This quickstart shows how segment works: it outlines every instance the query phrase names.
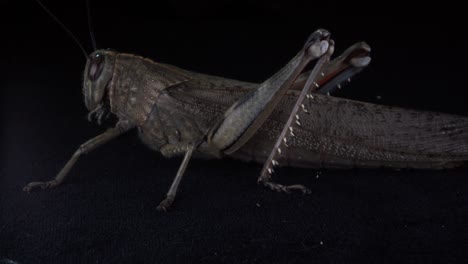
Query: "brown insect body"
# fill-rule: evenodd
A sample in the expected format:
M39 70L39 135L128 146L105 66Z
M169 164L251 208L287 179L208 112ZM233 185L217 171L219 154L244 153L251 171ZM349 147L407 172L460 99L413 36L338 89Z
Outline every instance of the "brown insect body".
M295 135L289 143L282 165L306 167L326 167L335 168L358 167L431 168L453 167L468 158L468 118L438 113L409 110L360 102L317 94L307 102L308 114L302 117L303 126L295 128ZM159 63L132 54L116 54L113 77L109 87L109 98L111 110L122 120L126 120L138 127L142 141L147 145L168 157L185 153L187 144L200 141L233 103L258 87L258 84L243 82L186 71L176 67ZM265 124L257 132L249 142L231 156L239 159L264 162L287 119L293 105L297 101L298 91L293 89L287 94ZM199 153L218 157L222 151L213 149L204 141L198 149Z
M257 85L220 78L186 71L173 66L157 63L141 57L130 54L115 54L116 58L112 80L107 88L108 90L110 109L119 119L128 121L139 129L139 134L144 143L153 149L161 152L166 156L170 156L185 153L187 144L201 141L209 131L213 124L236 99L233 94L241 96ZM211 101L208 97L203 101L201 97L191 97L190 92L210 94L216 90L220 92L217 96L224 96L216 102L216 94L212 94ZM205 144L199 148L199 152L215 155L216 151L209 151ZM229 98L225 97L230 90L232 94Z
M23 188L28 192L35 188L52 188L61 184L80 156L100 146L133 128L137 128L144 144L168 157L184 155L182 163L164 200L159 205L158 210L166 210L173 202L179 185L191 156L218 157L226 155L243 160L265 163L257 182L275 191L286 192L298 190L304 193L311 192L304 186L295 184L286 186L273 182L271 178L275 167L281 165L304 167L328 167L332 168L371 167L414 168L437 169L456 166L468 160L468 118L438 113L409 110L360 102L329 96L331 91L356 74L370 63L370 47L363 42L353 45L337 58L330 60L335 47L328 31L319 29L310 36L301 50L278 72L261 84L244 82L192 72L134 55L105 50L97 50L88 56L84 75L83 92L90 119L95 115L99 123L107 111L114 113L119 121L116 126L82 144L64 167L54 179L46 182L32 182ZM305 71L306 66L314 63L312 71Z

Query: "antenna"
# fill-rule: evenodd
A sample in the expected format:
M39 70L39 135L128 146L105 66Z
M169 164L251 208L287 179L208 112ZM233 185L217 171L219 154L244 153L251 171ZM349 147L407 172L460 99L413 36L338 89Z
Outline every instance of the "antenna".
M90 9L90 5L89 0L87 0L86 3L87 10L88 26L89 31L91 40L93 47L94 50L97 50L97 46L94 33L92 22L91 12Z
M81 50L83 53L86 59L88 58L88 54L81 43L75 35L58 19L40 0L35 0L43 9L64 31L71 37Z

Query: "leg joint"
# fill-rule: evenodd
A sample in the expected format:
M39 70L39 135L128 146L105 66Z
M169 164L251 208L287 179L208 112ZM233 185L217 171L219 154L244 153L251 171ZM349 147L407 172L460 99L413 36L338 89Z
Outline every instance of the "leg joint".
M76 154L81 155L81 154L85 154L89 153L90 150L89 149L86 143L81 145L80 146L76 152Z

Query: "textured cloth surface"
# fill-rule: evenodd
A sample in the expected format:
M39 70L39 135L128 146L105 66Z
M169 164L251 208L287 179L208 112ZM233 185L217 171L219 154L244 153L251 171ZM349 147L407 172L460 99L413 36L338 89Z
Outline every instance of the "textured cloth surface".
M19 160L9 167L18 171L18 179L2 179L1 194L0 256L24 263L184 263L196 261L207 263L227 262L232 263L308 263L312 260L343 263L356 262L424 262L457 263L466 260L467 230L466 224L468 203L466 170L447 172L411 172L359 171L325 172L317 179L314 172L286 169L280 178L282 182L303 183L311 187L313 193L309 196L277 194L256 186L255 181L259 167L231 161L193 162L190 166L176 201L167 213L157 213L156 207L169 185L178 165L175 161L165 162L161 159L154 159L152 153L141 147L126 148L135 153L127 160L121 160L118 148L131 140L123 139L121 143L95 154L91 154L76 168L67 184L55 190L28 194L21 192L22 185L29 180L48 177L56 169L52 159L41 159L26 166Z

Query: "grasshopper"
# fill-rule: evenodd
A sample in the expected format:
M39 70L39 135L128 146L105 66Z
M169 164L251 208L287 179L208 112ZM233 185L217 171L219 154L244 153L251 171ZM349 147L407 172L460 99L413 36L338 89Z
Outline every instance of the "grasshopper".
M300 184L284 185L274 182L272 176L279 166L318 168L374 168L378 167L430 169L451 168L462 164L468 160L468 118L439 113L419 111L379 105L333 97L331 93L349 82L352 77L363 70L370 62L370 47L364 42L357 43L332 60L335 44L327 30L319 29L312 33L296 56L272 77L260 84L245 82L188 71L171 65L156 62L140 56L102 49L94 50L87 58L83 81L84 102L89 112L89 121L95 118L99 124L109 112L118 118L116 126L82 144L53 180L42 182L31 182L22 189L27 192L36 189L47 189L59 186L66 178L70 170L80 157L132 129L137 129L143 143L166 157L184 156L183 160L165 198L157 208L164 211L173 203L180 183L191 157L219 158L227 156L246 161L254 161L264 164L257 182L275 191L288 193L292 191L310 192L308 188ZM312 66L312 71L305 70L307 66Z

